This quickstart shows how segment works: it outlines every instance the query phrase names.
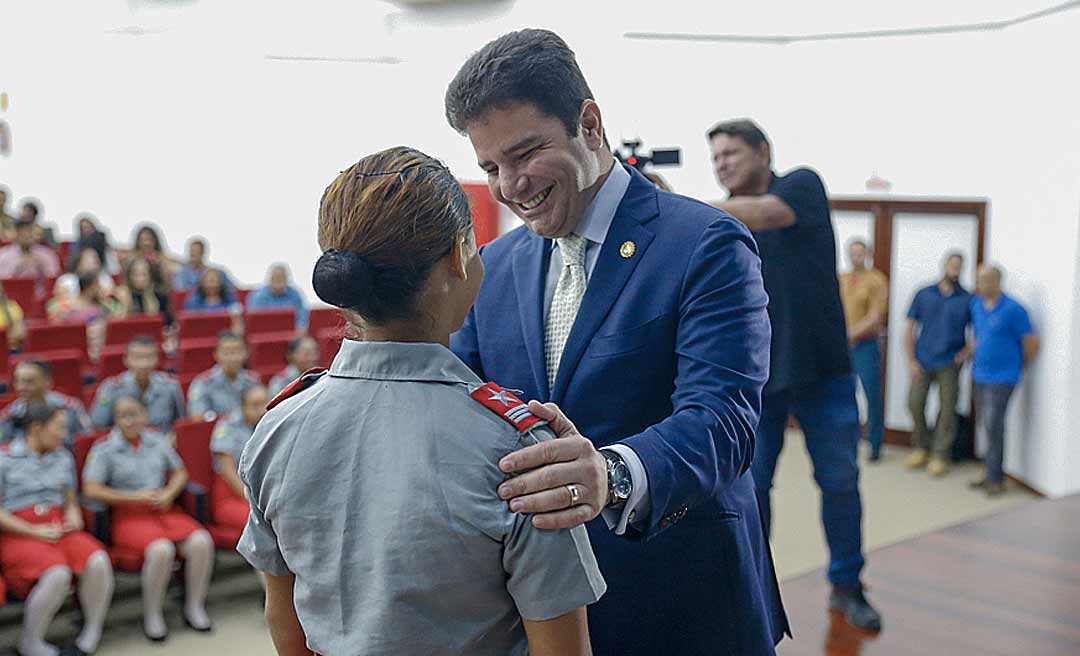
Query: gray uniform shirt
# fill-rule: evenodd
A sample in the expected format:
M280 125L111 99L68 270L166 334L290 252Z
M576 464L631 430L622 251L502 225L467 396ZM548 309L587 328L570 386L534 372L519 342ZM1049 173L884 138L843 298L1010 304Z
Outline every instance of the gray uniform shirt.
M302 372L296 366L290 365L272 377L268 385L268 390L270 398L274 397L278 394L289 384L300 376Z
M99 387L95 396L91 417L95 426L103 429L114 425L113 407L118 399L129 396L138 399L146 406L148 413L148 423L164 431L171 430L173 423L186 415L181 387L178 381L172 376L163 372L152 372L147 389L143 392L136 381L134 374L129 371L107 379Z
M231 455L238 464L244 448L254 432L252 428L248 425L241 412L237 409L224 420L220 421L215 425L211 438L210 449L213 454L222 454ZM214 458L214 470L220 473L218 459Z
M163 488L167 482L169 473L183 467L183 461L164 436L152 431L144 431L141 436L139 449L134 448L123 436L118 429L114 429L110 435L93 446L88 454L83 473L83 480L99 482L110 488L121 491L134 491L157 490Z
M43 510L55 506L62 506L67 492L77 488L74 458L65 448L59 448L49 453L39 455L28 447L21 437L13 442L8 453L0 455L0 505L6 512L15 512L28 507L37 506Z
M58 392L49 390L45 395L45 402L52 406L63 408L67 417L67 433L64 444L70 448L73 444L75 435L90 432L93 428L89 417L84 409L82 401ZM17 420L22 418L26 410L27 402L21 398L15 400L0 413L0 442L5 442L24 437L25 431L21 428L16 426Z
M365 343L345 340L329 372L308 389L281 403L261 420L240 461L240 473L251 499L251 513L237 550L257 569L279 576L295 574L294 604L310 648L321 654L506 656L528 653L522 619L548 620L597 600L606 591L584 527L553 532L533 528L530 517L512 513L495 489L506 478L497 465L501 457L523 446L553 437L549 429L538 425L524 433L468 395L482 383L450 350L435 344Z
M188 391L188 414L193 417L199 417L211 412L223 416L239 408L241 404L241 394L247 389L259 383L259 379L252 373L246 370L240 370L233 381L229 380L219 365L193 379Z

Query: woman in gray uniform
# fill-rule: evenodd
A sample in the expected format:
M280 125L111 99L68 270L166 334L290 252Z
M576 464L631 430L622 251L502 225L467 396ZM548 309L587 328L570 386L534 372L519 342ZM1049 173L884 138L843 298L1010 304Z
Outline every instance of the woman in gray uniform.
M83 520L77 497L76 469L73 457L62 445L67 433L66 409L39 401L28 402L20 421L24 436L14 441L9 452L0 456L0 565L8 584L17 595L26 599L22 633L17 647L22 656L56 656L60 650L44 641L44 635L51 621L69 596L72 579L78 577L78 596L85 622L70 651L79 654L93 653L97 649L113 589L113 570L104 546L83 529Z
M310 374L282 391L258 426L241 459L240 468L252 509L238 550L267 577L267 620L279 654L366 655L572 656L590 653L585 609L606 591L584 528L558 531L536 530L529 517L514 514L494 491L505 477L497 465L501 457L523 446L553 437L551 431L509 392L477 378L448 348L450 334L462 325L484 277L465 193L443 164L417 151L399 146L367 157L340 174L325 192L320 206L319 241L325 252L314 267L313 286L322 300L345 309L347 319L366 341L346 340L326 375Z

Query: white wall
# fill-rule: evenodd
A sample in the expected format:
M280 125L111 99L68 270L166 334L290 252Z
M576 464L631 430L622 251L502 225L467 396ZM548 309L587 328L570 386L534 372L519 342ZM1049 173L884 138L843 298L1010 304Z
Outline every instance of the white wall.
M475 14L418 20L381 3L312 1L303 3L197 2L176 11L130 11L124 1L88 3L25 0L0 3L5 29L0 44L0 87L11 95L11 108L1 117L13 127L14 157L0 161L0 183L44 201L47 217L67 231L74 212L91 209L124 241L137 221L150 218L164 226L169 246L177 251L192 232L210 237L213 258L227 263L242 281L257 282L271 259L290 262L304 287L317 251L314 226L319 195L335 174L369 151L405 142L442 157L462 178L480 177L467 142L447 127L441 110L445 86L467 54L501 32L530 25L556 28L575 49L602 107L611 139L640 135L648 146L682 145L685 165L663 173L680 192L706 198L720 196L708 164L704 132L715 120L752 115L771 133L779 169L808 162L820 171L834 194L859 193L873 170L892 182L898 194L982 196L992 199L988 253L1008 269L1010 290L1029 306L1047 345L1010 420L1015 438L1007 460L1008 469L1051 495L1080 490L1080 476L1066 471L1066 453L1078 449L1068 437L1078 388L1066 364L1076 351L1078 210L1080 206L1080 116L1075 79L1065 62L1080 60L1080 11L1004 31L946 36L772 46L660 43L625 40L622 32L641 29L751 33L829 31L1000 18L1045 6L1034 0L899 3L894 6L843 0L814 3L760 2L729 11L727 4L518 2L498 5L501 14L477 24ZM268 61L265 54L353 57L392 55L405 60L400 66ZM135 24L153 32L140 37L111 34L107 30Z

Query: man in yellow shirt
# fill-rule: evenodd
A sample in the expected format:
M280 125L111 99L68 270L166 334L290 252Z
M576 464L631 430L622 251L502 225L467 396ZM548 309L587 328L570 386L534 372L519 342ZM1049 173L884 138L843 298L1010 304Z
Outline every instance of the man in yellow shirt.
M840 289L853 365L860 380L868 401L868 440L871 446L870 462L879 462L884 433L880 335L885 322L888 304L888 278L882 273L865 265L870 251L867 245L862 239L855 239L848 244L848 253L852 267L851 271L840 276Z

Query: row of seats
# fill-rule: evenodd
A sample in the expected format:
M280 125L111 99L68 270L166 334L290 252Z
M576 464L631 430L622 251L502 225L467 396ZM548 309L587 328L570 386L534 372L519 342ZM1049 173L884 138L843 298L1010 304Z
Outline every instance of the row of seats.
M82 325L47 325L28 327L23 353L9 356L5 334L0 331L0 376L11 382L15 366L20 362L29 359L47 361L53 369L54 389L68 395L82 399L89 405L100 381L123 372L126 345L134 336L145 335L162 343L164 326L160 317L137 316L109 321L106 328L106 344L97 365L90 363L87 353L86 327ZM184 313L179 316L179 340L176 352L161 360L161 368L176 373L185 392L193 379L199 374L213 367L218 333L231 329L233 318L227 311L201 313ZM244 316L245 336L250 351L248 368L258 373L264 382L285 367L287 344L296 336L294 311L290 308L247 312ZM329 366L340 345L342 326L338 310L331 308L312 308L307 333L319 342L323 366ZM0 394L0 408L12 399L10 385L6 394Z

